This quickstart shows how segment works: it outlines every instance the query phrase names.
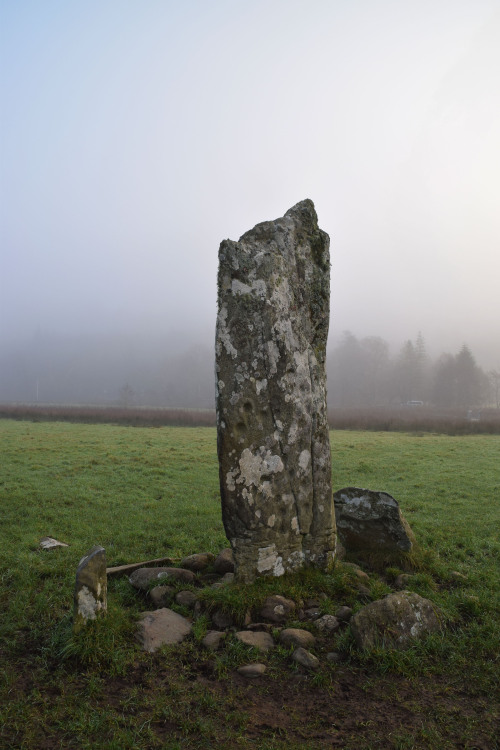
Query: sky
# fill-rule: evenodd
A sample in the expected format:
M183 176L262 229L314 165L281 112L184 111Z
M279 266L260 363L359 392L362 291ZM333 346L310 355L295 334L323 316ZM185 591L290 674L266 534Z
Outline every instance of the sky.
M218 244L225 238L237 239L258 222L276 218L305 197L314 200L320 225L331 236L331 342L347 329L359 336L377 335L397 344L422 333L431 354L456 350L468 342L482 367L500 369L500 6L497 0L167 0L0 0L0 343L31 337L37 331L74 336L93 333L202 331L209 338L215 330Z

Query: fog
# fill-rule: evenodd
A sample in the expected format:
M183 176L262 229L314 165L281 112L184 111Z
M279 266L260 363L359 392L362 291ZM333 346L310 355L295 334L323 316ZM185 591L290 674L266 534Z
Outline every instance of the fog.
M77 351L79 341L90 341L98 359L119 345L144 369L168 368L168 353L182 354L202 345L211 357L215 324L217 253L221 239L236 238L260 221L276 218L306 196L314 200L321 227L331 235L332 347L346 329L360 337L380 336L396 349L421 331L431 356L468 344L482 368L500 368L500 210L500 14L497 0L257 0L169 1L90 0L76 3L21 0L0 5L1 188L0 208L0 360L22 376L24 351L46 342L60 351Z

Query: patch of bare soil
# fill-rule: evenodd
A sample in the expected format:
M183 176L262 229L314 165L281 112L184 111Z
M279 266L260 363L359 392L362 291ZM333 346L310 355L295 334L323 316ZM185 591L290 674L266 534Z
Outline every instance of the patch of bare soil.
M366 749L371 748L495 750L500 727L492 696L476 695L465 679L463 684L451 685L441 678L430 676L407 679L398 675L378 675L361 666L339 665L316 674L286 663L271 665L263 676L253 679L242 677L235 669L220 677L214 658L187 660L181 664L159 655L150 661L140 660L124 677L103 677L100 692L88 702L88 711L97 715L110 711L116 719L98 739L113 742L117 727L148 725L151 739L139 741L136 747L149 750L179 746L186 750L272 747L314 750L325 748ZM89 695L86 675L74 673L47 685L33 685L27 673L20 673L11 691L12 700L22 695L29 701L30 692L46 711L38 729L31 727L30 740L21 747L48 750L63 747L80 748L79 738L68 736L64 718L78 696ZM18 733L12 734L6 726L0 736L9 748L20 747Z
M410 681L400 676L376 676L361 668L339 667L332 673L326 686L317 686L315 674L294 670L286 665L279 669L274 668L258 679L247 679L234 671L218 680L212 661L192 664L189 684L178 705L177 717L155 722L151 726L158 738L177 737L185 748L200 748L200 737L193 726L192 734L183 720L183 710L187 715L197 711L197 720L216 716L217 728L211 742L217 748L235 747L234 736L238 736L237 747L258 747L272 739L293 747L324 748L462 748L478 750L494 750L496 733L491 714L491 701L485 714L486 696L472 696L464 686L456 688L437 678L428 678ZM173 675L166 671L159 675L137 674L133 683L136 689L141 682L145 693L163 691L167 702ZM109 683L106 688L108 701L118 707L123 706L131 687L130 678Z

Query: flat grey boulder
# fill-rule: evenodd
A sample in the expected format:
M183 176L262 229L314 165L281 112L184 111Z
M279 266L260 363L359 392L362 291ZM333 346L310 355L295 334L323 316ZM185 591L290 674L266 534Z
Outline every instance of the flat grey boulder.
M412 531L403 516L396 500L387 493L352 487L347 487L334 493L334 501L337 530L341 543L348 552L352 551L370 553L376 552L401 554L410 552L415 544L415 538Z
M392 593L381 599L364 606L351 619L351 626L352 632L358 646L363 649L368 649L377 646L384 646L389 648L404 649L408 647L417 639L427 634L438 631L441 627L436 608L432 602L412 592L405 591L397 593Z
M142 614L138 624L137 637L145 651L152 653L162 646L180 643L190 634L192 628L191 624L187 619L175 612L167 608L163 608L152 612L146 612Z
M167 567L154 567L152 568L141 568L134 571L129 578L129 582L136 588L142 590L148 590L152 582L171 583L169 582L179 581L183 583L192 583L195 579L195 574L191 571L183 568Z
M235 633L235 637L241 642L248 646L251 646L261 651L268 651L274 647L274 642L272 636L265 632L240 631Z

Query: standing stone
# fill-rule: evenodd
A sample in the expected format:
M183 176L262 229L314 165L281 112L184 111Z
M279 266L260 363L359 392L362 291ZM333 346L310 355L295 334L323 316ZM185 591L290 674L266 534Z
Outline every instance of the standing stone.
M326 402L325 355L329 321L329 236L318 227L313 201L305 200L293 207L280 219L259 224L236 241L222 241L219 252L218 309L216 340L216 385L218 448L223 523L233 551L238 580L248 582L261 575L281 575L307 564L326 569L333 560L335 548L335 522L331 484L331 464Z
M74 600L74 631L77 632L83 628L89 620L94 620L99 612L105 612L107 608L107 582L105 548L98 546L94 546L87 555L81 559L77 570Z

